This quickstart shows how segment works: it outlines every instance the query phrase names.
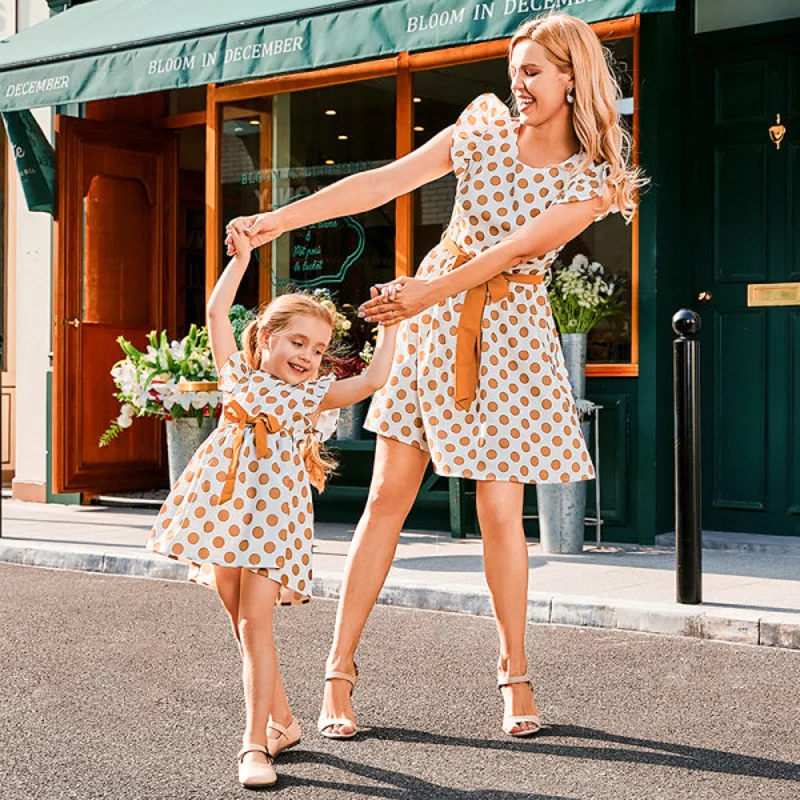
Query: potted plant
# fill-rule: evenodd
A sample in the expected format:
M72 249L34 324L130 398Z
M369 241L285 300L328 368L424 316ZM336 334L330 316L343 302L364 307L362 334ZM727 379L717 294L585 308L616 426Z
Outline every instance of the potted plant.
M185 338L169 342L166 331L149 333L146 351L140 351L122 336L117 339L125 357L112 366L111 375L119 391L114 394L121 404L120 414L109 426L99 441L100 446L106 446L130 426L136 417L155 416L166 420L170 482L175 483L194 452L211 432L217 423L221 410L221 394L217 389L217 374L208 342L208 331L193 324Z
M590 261L585 255L577 253L569 265L557 264L548 276L547 283L550 305L560 336L564 358L584 438L588 442L589 418L596 406L585 399L585 372L587 341L588 334L601 320L616 313L619 309L621 288L619 281L607 276L601 263ZM586 507L586 481L564 484L536 484L541 547L544 553L581 553L583 548Z

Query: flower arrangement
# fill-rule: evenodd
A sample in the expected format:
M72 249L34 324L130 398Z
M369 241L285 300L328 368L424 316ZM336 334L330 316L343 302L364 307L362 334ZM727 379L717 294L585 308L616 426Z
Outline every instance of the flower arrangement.
M596 326L599 321L616 313L619 307L621 286L619 281L607 276L602 265L597 262L590 262L585 255L577 253L568 266L558 265L548 274L546 282L551 308L560 334L580 333L585 335Z
M371 361L374 348L371 339L367 338L364 342L361 351L354 355L354 346L347 341L354 333L352 319L356 318L356 309L350 304L343 304L337 308L329 289L315 289L312 293L313 297L332 312L335 318L335 323L332 340L332 344L324 360L324 369L333 373L337 379L341 379L359 375Z
M141 352L120 335L117 340L125 356L112 367L111 375L119 391L114 395L122 403L119 415L100 438L99 446L106 446L130 426L135 417L156 416L166 419L196 418L199 426L205 416L218 417L221 410L221 394L216 388L217 374L209 346L207 329L192 324L188 333L182 340L169 342L165 330L158 336L154 330L147 337L149 343L145 352ZM186 389L179 386L183 382L214 384Z

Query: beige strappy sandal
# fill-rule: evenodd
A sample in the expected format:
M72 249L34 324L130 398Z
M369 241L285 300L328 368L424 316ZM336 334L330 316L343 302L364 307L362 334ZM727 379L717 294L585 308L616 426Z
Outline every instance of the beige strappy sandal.
M277 781L277 776L273 766L271 756L263 745L251 743L244 745L237 755L238 765L238 776L240 784L247 788L259 788L273 785ZM248 761L246 764L243 760L245 755L251 752L263 753L267 758L267 763Z
M537 733L541 730L541 721L539 715L518 715L504 714L502 729L507 734L516 737L524 737L531 736ZM498 688L500 691L503 687L516 684L527 683L533 693L533 686L527 675L522 676L498 676ZM535 724L533 728L513 731L514 727L526 722Z
M326 738L335 739L350 739L354 737L358 730L357 726L354 720L346 717L328 717L320 716L317 724L319 732ZM350 692L351 696L358 682L359 675L357 666L355 666L355 676L348 673L333 671L326 671L324 681L339 679L347 681L351 685ZM350 733L336 733L330 729L337 725L346 725L354 730Z
M270 756L274 758L281 752L289 749L297 745L301 739L301 729L297 719L293 717L289 725L285 726L277 722L270 720L267 725L267 748ZM269 737L269 731L277 731L279 735L276 737Z

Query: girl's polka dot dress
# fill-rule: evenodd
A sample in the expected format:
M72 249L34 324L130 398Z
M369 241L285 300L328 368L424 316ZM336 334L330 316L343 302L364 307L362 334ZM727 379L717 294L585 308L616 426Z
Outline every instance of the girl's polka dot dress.
M312 496L299 445L314 431L308 416L318 408L333 380L332 375L294 386L248 365L242 352L235 352L220 369L219 387L223 394L224 414L219 426L198 449L162 507L147 543L148 550L191 563L189 579L214 588L213 565L248 568L281 583L284 603L293 591L303 601L311 594L313 517Z
M388 382L373 398L365 427L371 431L430 452L435 470L439 475L528 483L556 483L592 479L595 474L580 428L560 344L544 284L521 282L510 277L504 296L494 299L489 295L478 322L477 387L468 408L456 403L455 372L458 328L466 293L461 293L400 324L394 364ZM450 152L458 184L452 217L443 241L427 254L417 273L419 277L436 277L493 245L555 203L580 201L601 196L608 170L606 163L575 171L583 157L579 153L557 165L538 169L519 162L517 151L518 123L494 94L478 96L457 119ZM556 250L512 269L524 276L543 275L558 255Z

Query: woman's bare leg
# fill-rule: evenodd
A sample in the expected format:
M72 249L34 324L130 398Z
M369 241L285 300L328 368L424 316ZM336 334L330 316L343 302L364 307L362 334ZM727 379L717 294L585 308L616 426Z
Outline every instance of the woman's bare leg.
M373 474L366 507L359 521L347 557L341 596L338 607L333 641L327 663L328 669L353 674L355 651L365 624L389 572L403 524L417 495L429 458L428 454L412 446L379 436L377 440ZM350 696L350 684L343 680L326 681L322 716L353 718ZM331 729L339 733L351 733L353 729L345 725L336 725Z
M276 687L278 672L273 633L273 608L281 584L242 568L240 580L238 631L243 653L243 681L246 711L246 726L243 736L243 744L267 744L266 727ZM264 762L266 757L260 753L250 753L244 758Z
M499 671L515 677L527 674L527 662L525 650L525 638L527 613L528 555L522 522L522 513L524 484L506 482L478 481L476 493L477 509L483 544L485 572L491 595L500 641ZM504 699L512 715L532 715L537 713L534 699L527 684L516 684L503 688ZM511 728L514 732L534 728L533 723L526 722Z

